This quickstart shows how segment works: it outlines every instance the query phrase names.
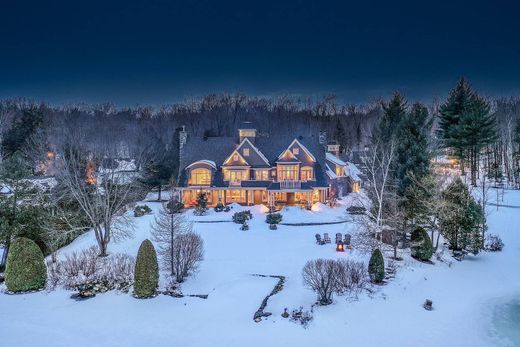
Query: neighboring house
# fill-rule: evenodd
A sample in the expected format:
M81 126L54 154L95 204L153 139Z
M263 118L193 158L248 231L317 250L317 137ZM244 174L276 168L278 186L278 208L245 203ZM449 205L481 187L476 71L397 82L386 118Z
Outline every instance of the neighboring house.
M185 205L189 206L194 204L199 193L206 192L210 207L220 201L226 204L234 202L247 205L264 204L270 207L289 205L300 205L309 208L314 202L326 202L330 194L330 184L326 174L326 152L322 137L317 136L292 138L286 137L259 136L254 128L249 125L238 131L238 137L209 137L205 138L191 137L183 130L180 134L180 168L178 182L181 198Z
M331 196L340 197L352 192L359 192L361 185L361 171L351 162L346 160L346 158L341 158L338 145L328 145L328 151L326 154L326 172L331 188Z

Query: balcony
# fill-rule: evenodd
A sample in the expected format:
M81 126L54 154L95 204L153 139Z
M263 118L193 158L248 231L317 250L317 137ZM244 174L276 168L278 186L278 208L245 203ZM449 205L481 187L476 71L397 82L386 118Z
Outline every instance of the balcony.
M280 181L280 189L301 189L301 181L292 181L287 180L283 181Z

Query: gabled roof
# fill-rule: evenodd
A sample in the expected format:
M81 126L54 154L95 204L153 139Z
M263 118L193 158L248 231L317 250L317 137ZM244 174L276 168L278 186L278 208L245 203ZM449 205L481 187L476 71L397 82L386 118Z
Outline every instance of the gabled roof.
M269 161L261 151L246 137L242 141L238 146L236 150L236 151L240 151L243 147L247 147L252 149L252 153L251 150L247 161L253 168L256 167L269 167L270 165Z
M238 152L238 148L231 153L231 154L223 163L222 165L225 166L229 164L229 162L233 162L236 161L232 158L236 155L238 155L239 159L244 162L246 166L250 166L247 160Z
M279 156L279 160L281 158L283 154L284 154L288 151L300 160L299 155L294 155L290 149L296 144L312 159L312 161L316 162L316 159L312 153L301 143L295 138L290 144L290 145L286 147L286 151L285 149Z

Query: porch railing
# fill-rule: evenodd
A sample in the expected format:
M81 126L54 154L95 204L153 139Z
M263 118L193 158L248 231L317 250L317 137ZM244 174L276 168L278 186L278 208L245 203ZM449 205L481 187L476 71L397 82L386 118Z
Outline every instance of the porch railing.
M280 181L280 189L300 189L301 187L301 181Z

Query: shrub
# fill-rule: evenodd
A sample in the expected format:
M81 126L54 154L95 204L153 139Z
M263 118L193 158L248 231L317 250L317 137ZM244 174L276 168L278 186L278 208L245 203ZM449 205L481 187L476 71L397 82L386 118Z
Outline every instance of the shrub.
M237 223L238 224L244 224L244 220L245 221L252 219L253 217L249 209L245 211L239 212L234 213L232 217L233 222Z
M223 212L225 209L226 208L224 204L219 200L217 204L214 209L215 212Z
M313 260L307 262L303 269L303 283L317 293L319 305L327 305L332 303L332 297L333 293L338 291L337 271L338 267L336 261L328 259L319 259Z
M183 203L176 200L171 200L167 203L166 207L170 213L177 213L181 212L184 207L184 205Z
M490 234L486 236L485 250L493 252L502 251L504 244L500 237L497 235Z
M155 296L158 287L159 273L156 251L152 243L148 240L144 240L141 244L137 255L134 276L134 296L141 298L147 298Z
M98 291L102 292L114 289L126 291L133 281L133 275L135 262L133 258L125 254L117 254L106 257L98 257L99 250L95 245L80 252L74 252L67 255L64 260L56 262L48 262L47 266L49 275L48 282L48 289L54 289L57 285L69 290L78 290L85 287L96 287Z
M172 249L171 257L173 265L172 274L175 278L176 282L181 283L192 273L196 270L200 261L202 261L204 253L203 242L202 238L198 234L191 232L187 232L175 236Z
M266 219L266 223L271 224L276 224L280 223L282 219L282 215L279 213L271 213L267 215Z
M44 288L47 278L47 273L43 253L33 240L21 237L14 240L11 244L8 254L5 275L5 282L8 290L12 292L21 292L33 290L38 290Z
M384 259L382 254L379 249L375 249L372 254L370 260L369 259L368 271L370 278L373 283L381 283L384 279L385 272L384 271Z
M416 258L423 261L427 261L432 257L433 253L433 246L430 238L427 233L425 229L421 227L416 227L413 231L411 235L411 253L412 257Z
M146 205L137 205L134 209L134 217L140 217L151 213L152 211L150 207Z
M338 259L338 292L347 294L351 293L355 293L366 287L368 282L369 277L365 263L350 260L342 259Z

